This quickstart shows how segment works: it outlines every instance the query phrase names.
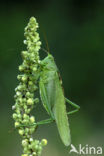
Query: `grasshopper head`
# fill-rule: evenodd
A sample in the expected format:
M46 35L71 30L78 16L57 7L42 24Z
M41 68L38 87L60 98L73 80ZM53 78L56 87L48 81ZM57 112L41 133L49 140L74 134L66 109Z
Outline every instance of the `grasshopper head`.
M57 70L57 67L54 60L53 56L51 54L47 54L49 55L42 61L42 65L49 69L56 70Z

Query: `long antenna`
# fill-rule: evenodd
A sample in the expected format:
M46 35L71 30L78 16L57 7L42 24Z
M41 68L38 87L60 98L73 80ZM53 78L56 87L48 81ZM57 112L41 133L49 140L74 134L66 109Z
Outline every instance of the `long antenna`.
M47 49L41 48L42 50L48 54L50 52L46 50Z
M47 53L50 53L49 45L48 42L45 31L44 30L42 27L42 25L40 29L41 31L42 29L42 33L46 43L47 50L45 50L44 48L40 48Z
M50 52L48 41L46 35L46 33L44 31L43 34L46 44L48 52L49 54Z

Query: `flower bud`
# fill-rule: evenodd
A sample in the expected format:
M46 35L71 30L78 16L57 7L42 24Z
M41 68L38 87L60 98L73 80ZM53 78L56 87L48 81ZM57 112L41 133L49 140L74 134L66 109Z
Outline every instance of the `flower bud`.
M26 92L26 97L30 97L31 96L30 92Z
M22 141L22 146L27 146L28 145L28 141L29 140L25 139L23 140Z
M22 51L22 56L24 59L28 56L28 52L26 51Z
M21 73L24 69L23 65L20 65L19 67L19 71L21 71Z
M36 72L38 70L36 69L38 68L34 67L32 68L33 72Z
M25 75L23 76L21 77L23 78L21 78L23 82L26 82L27 80L27 76Z
M47 144L47 140L46 139L42 139L41 144L43 145L41 146L46 146Z
M24 130L21 130L21 129L17 132L22 136L24 134Z
M16 106L14 104L12 107L12 110L15 110L16 108Z
M28 106L29 105L33 105L34 103L33 99L29 98L27 101Z
M15 113L14 112L12 116L14 120L15 119L17 118L17 114Z
M33 123L35 122L35 120L34 116L31 116L30 118L30 122Z
M27 83L31 86L34 84L32 83L34 82L30 81Z
M16 128L20 126L20 123L19 122L15 122L15 126Z
M28 139L31 141L29 142L33 142L33 138Z
M33 156L36 156L37 155L36 152L33 152Z
M17 91L16 94L18 96L22 95L21 94L21 92Z
M25 40L22 42L25 44L27 44L27 41Z
M25 119L29 119L29 116L27 114L23 114L23 118Z

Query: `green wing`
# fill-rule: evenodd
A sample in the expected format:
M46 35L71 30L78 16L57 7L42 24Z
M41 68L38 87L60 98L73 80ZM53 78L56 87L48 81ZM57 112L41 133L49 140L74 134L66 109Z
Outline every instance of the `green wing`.
M66 146L70 145L71 141L70 131L69 126L66 110L65 100L63 92L60 81L59 82L59 78L58 75L56 71L48 71L46 75L46 73L45 72L45 76L47 75L48 78L45 83L44 81L43 83L43 76L42 79L40 81L40 93L42 102L44 106L47 111L51 116L51 117L55 119L58 129L60 136L63 142Z
M69 146L71 142L71 137L70 132L68 119L66 110L65 99L63 92L63 90L61 86L61 84L59 80L58 74L56 73L55 85L56 87L56 96L54 105L53 110L53 111L55 118L59 133L61 138L63 142L66 146Z

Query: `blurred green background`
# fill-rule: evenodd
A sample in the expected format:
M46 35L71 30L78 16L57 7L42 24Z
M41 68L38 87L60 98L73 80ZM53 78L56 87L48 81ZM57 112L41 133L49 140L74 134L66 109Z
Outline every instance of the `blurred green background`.
M21 54L20 56L21 51L27 48L23 45L24 35L24 28L27 24L31 16L35 16L40 26L39 31L42 42L42 47L47 49L46 42L43 35L45 32L51 53L54 57L61 74L63 81L63 85L65 92L65 96L79 105L81 108L79 112L70 116L69 117L70 126L72 139L72 142L77 148L80 143L84 146L87 144L90 146L99 146L103 147L104 141L104 0L89 0L85 1L81 0L42 0L32 1L26 0L24 1L8 1L0 2L0 155L5 156L20 156L22 152L21 145L21 139L17 132L18 131L14 131L10 132L14 126L14 122L12 119L12 112L11 108L14 103L13 97L15 93L14 90L18 83L17 79L18 71L18 66L22 63ZM66 148L61 141L55 123L53 124L41 126L38 129L34 137L40 139L44 138L48 139L48 144L43 151L42 156L69 156L69 151L70 147ZM40 103L32 113L35 114L37 121L49 117ZM47 55L42 51L40 52L41 59ZM76 154L70 154L74 156Z

